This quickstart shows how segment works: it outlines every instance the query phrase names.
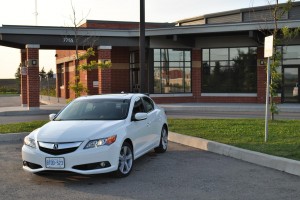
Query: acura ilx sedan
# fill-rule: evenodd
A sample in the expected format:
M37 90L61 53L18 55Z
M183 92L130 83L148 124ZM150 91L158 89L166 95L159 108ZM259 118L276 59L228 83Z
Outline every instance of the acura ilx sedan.
M158 153L162 153L166 151L168 146L168 127L166 114L163 109L156 105L150 97L142 94L112 94L108 95L101 95L81 97L74 100L57 114L50 114L50 122L32 132L24 138L24 144L22 148L23 169L30 172L35 173L45 171L68 171L83 174L92 174L112 172L119 177L124 177L129 175L133 167L134 161L136 159L153 149Z

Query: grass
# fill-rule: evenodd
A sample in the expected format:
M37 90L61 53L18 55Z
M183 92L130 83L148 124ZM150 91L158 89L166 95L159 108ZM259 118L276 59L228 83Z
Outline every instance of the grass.
M42 120L44 121L40 121L24 122L18 123L4 124L0 124L0 133L13 133L26 132L30 132L40 127L49 121L45 120Z
M284 120L269 122L269 136L267 144L264 141L264 120L258 119L169 119L169 127L170 131L211 140L222 143L246 149L292 159L300 160L300 120Z
M278 120L273 122L269 122L269 138L267 143L264 142L264 119L169 119L169 127L170 131L211 140L222 143L246 149L292 159L296 160L300 160L300 120ZM48 122L49 121L34 121L32 122L26 122L0 125L0 133L30 132Z

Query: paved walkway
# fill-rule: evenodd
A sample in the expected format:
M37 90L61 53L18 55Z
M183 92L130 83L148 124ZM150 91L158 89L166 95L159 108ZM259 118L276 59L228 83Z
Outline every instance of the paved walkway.
M256 112L265 112L265 104L241 103L177 103L175 104L159 104L167 111L186 111L195 112L199 111L208 112L247 112L251 111ZM45 114L56 113L66 105L65 99L43 96L42 95L41 100L42 104L39 109L28 110L28 108L19 106L7 107L1 107L1 101L0 104L0 116L5 116L28 115L41 115ZM300 104L279 104L278 106L281 112L286 113L300 114Z

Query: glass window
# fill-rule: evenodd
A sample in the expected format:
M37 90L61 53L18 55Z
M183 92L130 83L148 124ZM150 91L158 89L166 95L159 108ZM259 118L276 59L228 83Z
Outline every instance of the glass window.
M219 49L210 49L210 60L228 60L228 48L221 48Z
M239 58L240 55L243 54L248 54L248 50L250 49L247 48L230 48L230 59L228 60L233 60Z
M300 46L284 46L283 49L283 59L295 59L295 58L299 59L300 57Z
M203 49L202 54L202 60L205 61L209 61L209 49Z
M152 100L147 97L143 97L143 100L146 112L148 113L154 110L154 105L152 101Z
M70 120L121 120L127 118L130 100L124 99L125 100L119 99L89 99L87 100L76 100L69 104L69 105L54 119L58 121L65 120L63 121Z
M161 57L154 56L154 93L191 93L191 52L186 50L166 49L160 49ZM158 49L154 50L154 54L159 51Z
M204 49L202 53L203 53L203 57L210 58L202 62L202 92L211 93L252 93L257 91L257 64L256 47L241 47L239 48L232 48L212 49L208 50ZM204 55L208 53L209 51L209 55Z
M132 113L132 117L137 113L141 112L145 112L144 106L142 101L141 98L137 98L135 101Z
M160 49L154 49L154 60L156 61L160 61Z

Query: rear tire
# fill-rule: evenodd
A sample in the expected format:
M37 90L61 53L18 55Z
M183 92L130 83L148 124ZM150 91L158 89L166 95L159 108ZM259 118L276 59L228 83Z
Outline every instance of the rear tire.
M115 176L119 178L127 177L130 173L132 170L134 157L133 156L133 152L132 148L130 144L126 142L124 142L122 146L120 151L118 168L114 173Z
M168 147L168 132L166 127L164 125L162 128L161 134L160 143L158 147L154 149L156 153L162 153L166 152L166 151Z

